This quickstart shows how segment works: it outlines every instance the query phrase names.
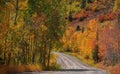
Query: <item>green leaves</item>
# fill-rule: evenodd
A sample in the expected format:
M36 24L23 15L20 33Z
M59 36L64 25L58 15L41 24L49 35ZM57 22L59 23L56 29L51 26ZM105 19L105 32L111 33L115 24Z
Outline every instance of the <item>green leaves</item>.
M30 13L31 15L37 10L38 6L40 0L28 0L29 11L29 15Z
M92 57L94 61L94 63L98 63L99 58L98 53L99 55L99 49L98 45L95 45L95 46L92 52Z
M86 6L86 0L82 0L81 3L81 8L85 8Z

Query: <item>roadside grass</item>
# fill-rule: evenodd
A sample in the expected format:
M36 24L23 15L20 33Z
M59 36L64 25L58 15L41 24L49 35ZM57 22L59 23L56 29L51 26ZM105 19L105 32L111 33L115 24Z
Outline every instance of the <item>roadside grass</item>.
M61 68L61 66L60 65L56 63L52 63L50 66L50 70L53 71L60 70Z
M51 54L50 65L50 70L60 70L61 68L61 67L59 64L58 65L56 60L58 56L57 54Z
M78 54L79 53L68 52L64 52L64 53L75 57L86 64L93 67L96 67L96 64L94 64L94 61L90 59L86 59Z
M15 65L17 66L13 65L5 65L7 66L3 65L0 65L0 74L8 74L17 73L28 72L37 71L41 71L42 69L43 68L39 65L38 64L34 65L30 64L31 65L17 65L19 66Z
M103 65L103 62L102 62L95 64L94 65L94 61L90 59L86 59L78 54L77 53L65 52L64 53L75 57L81 61L93 67L97 68L108 71L110 74L120 74L120 63L114 66L107 66Z
M19 65L0 65L0 74L11 74L16 73L29 72L41 71L44 70L44 66L43 68L42 65L38 64L30 64L26 65L23 64ZM49 66L50 70L57 70L61 69L60 65L58 64L57 64L56 60L58 56L55 54L51 54L50 64L50 68Z

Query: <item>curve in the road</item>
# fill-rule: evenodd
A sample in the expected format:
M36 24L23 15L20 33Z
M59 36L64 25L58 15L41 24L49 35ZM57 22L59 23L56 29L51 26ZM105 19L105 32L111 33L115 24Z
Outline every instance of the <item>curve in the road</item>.
M53 71L49 71L35 72L25 72L21 74L107 74L109 73L103 70L97 69L89 66L85 64L76 58L72 56L62 53L56 52L53 53L58 55L58 58L56 59L58 64L60 64L62 69L61 70Z

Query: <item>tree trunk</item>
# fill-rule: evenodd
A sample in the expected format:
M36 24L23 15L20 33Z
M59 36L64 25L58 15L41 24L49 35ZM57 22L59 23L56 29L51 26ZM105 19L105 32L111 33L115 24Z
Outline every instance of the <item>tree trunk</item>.
M4 46L4 61L6 65L6 49L7 37L5 37L4 41L5 39Z
M50 56L51 52L51 48L52 50L51 44L52 43L50 43L48 51L48 63L47 68L49 71L50 64L50 60L51 54Z
M16 4L15 9L16 10L15 15L14 23L16 26L17 22L16 24L17 20L18 13L19 7L18 6L19 0L16 0Z

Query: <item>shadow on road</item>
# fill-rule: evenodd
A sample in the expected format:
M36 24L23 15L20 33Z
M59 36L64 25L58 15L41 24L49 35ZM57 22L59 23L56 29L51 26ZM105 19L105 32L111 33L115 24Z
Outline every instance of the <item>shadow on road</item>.
M93 69L58 69L56 70L44 70L47 71L62 71L60 72L64 71L62 72L67 71L99 71L101 70Z

